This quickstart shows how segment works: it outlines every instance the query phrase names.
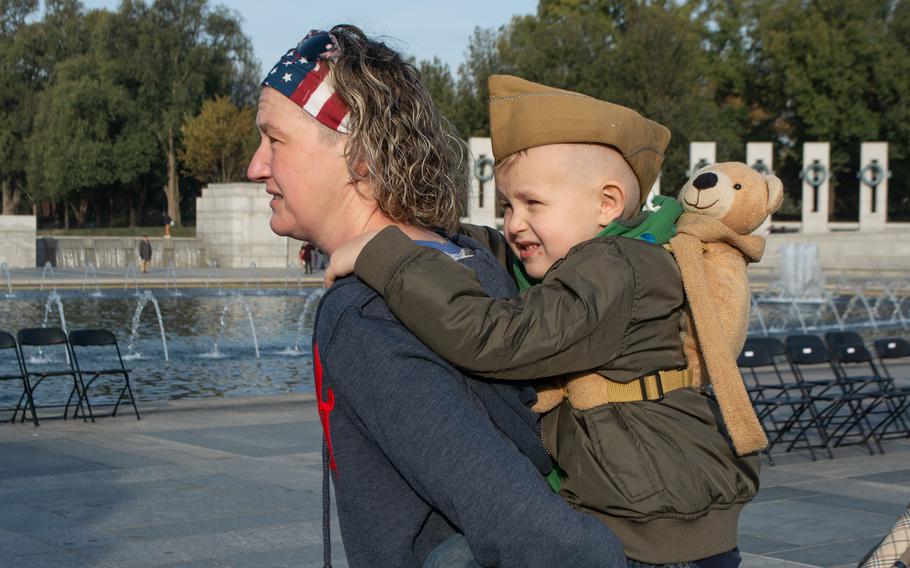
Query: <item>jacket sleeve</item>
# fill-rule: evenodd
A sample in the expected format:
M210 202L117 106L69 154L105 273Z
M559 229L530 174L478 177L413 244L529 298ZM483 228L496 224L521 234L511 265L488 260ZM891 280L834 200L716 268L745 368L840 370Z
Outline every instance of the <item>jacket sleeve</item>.
M457 366L484 376L503 379L530 379L600 368L623 352L625 331L633 316L633 302L636 296L636 278L630 262L615 239L596 239L577 246L548 272L543 282L524 291L513 299L492 299L486 294L473 272L432 248L415 246L401 232L388 232L380 239L374 238L356 261L355 274L381 294L397 317L430 348Z

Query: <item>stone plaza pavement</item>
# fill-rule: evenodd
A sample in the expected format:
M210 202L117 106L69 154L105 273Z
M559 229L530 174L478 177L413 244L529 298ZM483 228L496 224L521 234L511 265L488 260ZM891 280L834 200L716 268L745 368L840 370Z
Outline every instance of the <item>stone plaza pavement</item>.
M127 414L99 419L96 424L46 419L38 429L29 424L0 424L0 567L34 568L121 567L239 568L322 567L321 478L321 434L312 395L299 395L145 403L141 422ZM763 471L763 487L756 501L745 509L740 528L745 568L825 566L851 566L886 533L910 500L910 441L889 441L884 455L871 456L855 448L838 449L834 460L811 461L803 454L784 455ZM333 529L334 567L347 567L336 525Z

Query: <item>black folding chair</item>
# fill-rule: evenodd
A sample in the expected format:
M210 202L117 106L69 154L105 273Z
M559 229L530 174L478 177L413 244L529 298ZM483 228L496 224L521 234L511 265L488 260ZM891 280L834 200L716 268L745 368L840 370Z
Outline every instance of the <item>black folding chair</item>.
M830 401L830 406L825 409L824 425L833 447L864 444L871 454L875 453L869 439L875 442L881 451L880 445L870 434L872 427L868 420L868 412L874 408L878 394L865 391L864 386L868 380L864 378L853 379L844 376L833 359L830 352L821 338L813 335L791 335L786 338L787 354L794 376L812 392L814 397L824 397ZM825 378L808 378L813 372L822 374Z
M817 459L815 448L825 448L830 458L834 458L828 443L828 435L824 427L824 416L817 407L818 403L826 400L814 398L808 388L795 381L786 381L776 359L784 352L783 344L775 338L756 337L748 338L737 362L743 373L744 378L749 377L752 384L746 386L755 410L769 440L769 445L765 452L771 465L775 464L772 451L779 444L787 444L787 452L795 448L808 450L813 461ZM813 443L809 433L816 433L821 443ZM771 382L761 380L763 376L773 378Z
M21 409L22 415L21 421L25 421L27 412L31 409L32 419L37 427L38 423L32 396L32 391L28 376L23 369L23 365L15 337L11 334L5 331L0 331L0 351L12 350L15 355L16 365L15 370L11 373L0 374L0 382L7 381L16 381L21 383L22 387L22 391L14 408L1 409L5 411L14 410L10 422L15 423L18 414Z
M901 412L897 413L892 424L885 426L882 432L882 438L887 439L910 437L910 386L900 386L895 376L884 361L888 360L894 363L910 363L910 343L906 339L894 337L876 340L873 345L878 356L881 369L890 390L905 395L905 405Z
M62 418L67 419L69 414L69 408L76 396L76 408L73 414L73 419L80 415L84 419L89 418L94 421L90 402L85 393L84 384L72 364L73 359L69 342L66 334L62 329L54 327L47 328L30 328L19 330L17 334L20 359L24 373L30 382L33 399L36 391L46 379L56 377L70 377L72 384L66 404L35 405L35 408L49 408L64 407ZM55 347L64 349L67 362L66 366L42 371L30 369L25 351L26 347L36 348ZM38 423L36 414L34 422ZM31 382L32 377L37 380ZM85 407L88 413L86 417Z
M128 393L128 398L134 410L137 419L141 418L132 392L130 380L129 371L124 365L121 353L115 336L111 331L104 329L87 329L83 330L74 330L69 333L69 338L74 365L84 386L83 395L87 396L88 390L98 378L105 376L121 377L123 381L123 386L120 391L111 415L115 417L120 404ZM116 353L117 357L116 363L118 367L85 370L80 365L77 351L85 351L77 348L100 348L114 346L110 354ZM96 403L95 408L100 404ZM85 377L89 377L86 382Z

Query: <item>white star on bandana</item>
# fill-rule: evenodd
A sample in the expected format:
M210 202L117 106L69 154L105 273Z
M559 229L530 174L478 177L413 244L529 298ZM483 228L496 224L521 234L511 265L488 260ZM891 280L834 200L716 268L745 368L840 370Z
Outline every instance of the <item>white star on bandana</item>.
M292 74L290 73L285 73L282 79L282 80L286 82L290 82L292 79Z

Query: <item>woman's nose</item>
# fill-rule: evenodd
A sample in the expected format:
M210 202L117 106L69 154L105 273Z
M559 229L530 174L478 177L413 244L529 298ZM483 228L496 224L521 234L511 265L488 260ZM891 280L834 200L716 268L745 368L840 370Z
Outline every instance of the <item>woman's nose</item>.
M270 169L267 158L267 151L266 142L259 145L253 156L247 170L247 176L250 181L263 181L270 177Z

